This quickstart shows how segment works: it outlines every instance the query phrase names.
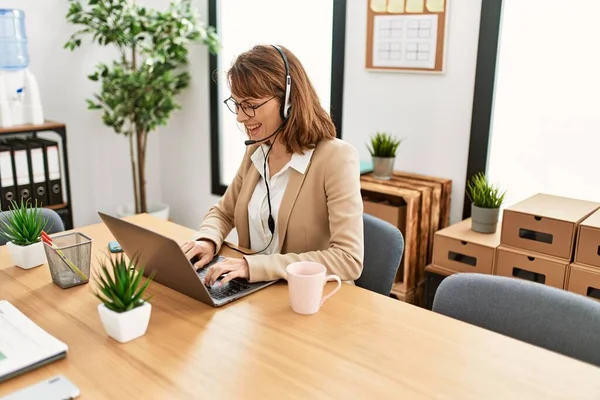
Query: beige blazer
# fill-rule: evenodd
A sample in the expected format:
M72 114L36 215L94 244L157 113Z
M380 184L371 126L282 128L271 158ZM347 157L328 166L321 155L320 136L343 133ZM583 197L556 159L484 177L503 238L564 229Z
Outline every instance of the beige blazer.
M362 214L363 206L360 189L360 174L358 153L352 146L338 139L321 141L316 147L305 174L291 169L288 183L275 221L281 245L281 254L244 256L249 266L249 280L253 282L286 278L286 265L298 261L314 261L325 265L328 273L338 275L343 281L352 281L358 278L362 272L364 251ZM237 229L240 247L249 248L248 204L260 176L250 158L258 145L254 145L248 148L236 176L218 203L209 210L200 228L192 239L210 239L216 244L218 253L224 240L233 228Z

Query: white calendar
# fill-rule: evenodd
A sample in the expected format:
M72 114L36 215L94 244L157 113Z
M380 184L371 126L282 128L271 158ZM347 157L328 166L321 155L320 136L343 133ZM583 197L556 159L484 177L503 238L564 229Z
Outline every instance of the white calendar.
M421 14L419 15L378 15L374 17L372 56L372 63L374 67L409 67L434 69L436 59L438 14Z

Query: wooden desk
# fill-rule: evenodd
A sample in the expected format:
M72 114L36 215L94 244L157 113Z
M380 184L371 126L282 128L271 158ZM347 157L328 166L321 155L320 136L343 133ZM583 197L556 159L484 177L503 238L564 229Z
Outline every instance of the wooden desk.
M296 315L290 309L286 284L278 284L216 310L155 283L152 287L153 311L147 335L123 345L107 337L96 312L97 301L90 292L90 285L63 290L53 284L46 266L27 271L11 266L5 248L0 248L0 298L7 299L42 327L70 346L67 358L0 384L0 396L59 373L64 374L81 388L83 399L165 399L218 398L222 399L271 398L461 398L542 398L547 399L598 398L600 391L600 369L434 313L347 284L314 316ZM181 240L188 239L191 230L146 216L136 216L130 220ZM111 235L102 224L79 229L94 238L94 252L104 252Z

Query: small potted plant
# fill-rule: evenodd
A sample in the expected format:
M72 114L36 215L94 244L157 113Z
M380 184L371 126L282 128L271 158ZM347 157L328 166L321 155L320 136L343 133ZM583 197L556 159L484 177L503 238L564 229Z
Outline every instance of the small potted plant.
M389 180L393 174L396 152L401 140L395 138L390 134L383 132L377 132L376 136L371 137L371 144L367 146L373 160L373 175L376 179Z
M41 232L47 229L48 219L43 217L42 209L37 207L37 200L34 207L31 205L29 200L24 201L22 199L20 205L13 201L11 203L12 205L0 220L0 235L7 240L7 249L15 265L24 269L30 269L42 265L46 262L46 256L41 238Z
M499 209L505 199L506 191L501 192L497 186L490 183L482 172L474 175L467 184L467 194L472 203L471 208L472 230L481 233L493 233L496 231L499 217Z
M98 311L105 330L109 336L122 343L128 342L145 334L150 320L151 310L150 297L142 298L145 292L153 278L153 273L143 282L144 267L135 268L136 260L126 261L122 253L113 258L109 256L110 263L103 262L100 267L100 272L95 274L95 281L98 287L98 291L94 293L101 302L98 306Z

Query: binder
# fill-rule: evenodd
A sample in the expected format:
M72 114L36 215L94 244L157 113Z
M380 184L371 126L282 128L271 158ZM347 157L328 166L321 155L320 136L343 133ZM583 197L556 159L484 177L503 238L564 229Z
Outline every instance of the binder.
M63 203L63 193L61 177L60 162L58 143L47 139L35 138L37 139L29 139L38 143L42 146L43 152L44 166L46 177L48 200L48 205L55 205Z
M30 175L30 180L32 184L32 198L38 205L43 206L47 205L49 203L48 196L48 190L46 173L46 169L44 161L44 147L41 143L34 140L29 140L15 139L16 142L20 142L27 148L28 164Z
M28 160L28 148L18 139L11 139L6 142L10 147L12 156L13 173L16 184L16 201L18 202L27 200L32 198L32 188Z
M11 151L11 147L2 143L0 146L0 205L1 209L5 211L8 210L12 200L16 200L16 191Z

